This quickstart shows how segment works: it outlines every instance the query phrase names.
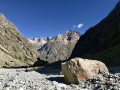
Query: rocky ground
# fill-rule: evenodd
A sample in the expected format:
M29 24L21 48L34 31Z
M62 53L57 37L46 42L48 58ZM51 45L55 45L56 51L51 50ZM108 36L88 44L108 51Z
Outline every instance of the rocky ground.
M27 71L27 73L25 68L20 68L4 69L0 69L0 90L120 90L120 67L109 67L110 71L111 72L116 74L110 74L108 75L104 73L100 73L99 75L91 77L91 78L84 81L79 82L79 84L77 85L73 84L69 85L66 85L64 82L64 76L59 74L60 70L61 69L50 69L52 68L46 69L37 70L31 71Z

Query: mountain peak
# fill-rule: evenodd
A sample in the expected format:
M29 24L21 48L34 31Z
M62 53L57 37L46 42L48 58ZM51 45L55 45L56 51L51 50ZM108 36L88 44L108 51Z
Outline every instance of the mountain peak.
M53 38L49 36L47 38L48 42L49 41Z
M120 0L119 0L115 7L115 8L119 8L120 6Z
M1 19L5 19L7 18L3 15L5 14L0 14L0 21Z
M48 42L46 44L45 43L43 47L39 49L39 51L44 58L49 62L52 63L50 62L55 62L59 60L64 60L68 58L69 58L69 57L71 54L73 49L76 44L76 43L79 39L81 35L79 32L70 30L67 30L66 33L62 34L59 34L54 37Z
M3 23L7 22L7 20L5 16L3 15L5 14L0 14L0 24L5 24Z
M8 28L8 27L14 29L18 30L17 29L16 26L8 20L7 19L4 15L5 14L0 14L0 25L4 26Z
M79 34L81 34L77 31L67 30L65 34L67 35L76 33Z
M68 30L65 32L72 32L72 30Z
M75 33L77 31L67 30L66 33L67 34L71 33Z
M120 6L120 0L119 0L117 4L117 6Z

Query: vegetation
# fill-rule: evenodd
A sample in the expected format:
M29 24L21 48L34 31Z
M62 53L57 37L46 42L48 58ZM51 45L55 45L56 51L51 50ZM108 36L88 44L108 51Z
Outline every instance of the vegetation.
M102 61L108 65L120 65L120 45L119 45L117 46L116 46L112 48L108 49L98 52L86 55L82 56L83 58L94 59Z
M6 51L0 47L0 50L9 55L17 60L18 60L25 63L27 65L32 65L34 61L33 59L32 61L32 59L25 56L23 60L20 56L19 58L10 54ZM3 66L3 68L6 68L6 66Z

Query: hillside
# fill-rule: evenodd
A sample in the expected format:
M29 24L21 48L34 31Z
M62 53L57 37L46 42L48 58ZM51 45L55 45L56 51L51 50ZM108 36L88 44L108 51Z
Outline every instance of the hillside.
M0 67L3 66L20 66L24 65L33 64L37 59L40 55L34 48L30 42L20 33L14 24L7 20L5 16L2 14L0 14Z
M97 59L102 61L109 65L117 65L115 64L114 63L114 62L118 62L117 66L119 64L120 66L120 55L118 51L117 54L115 50L112 50L112 48L116 48L117 46L117 50L120 50L120 46L119 48L120 42L120 1L119 1L115 8L112 11L109 15L98 24L94 26L87 30L85 34L83 35L82 36L77 43L72 53L71 58L78 57L82 57L86 58ZM100 54L102 52L104 52L104 56L103 54ZM97 54L95 53L99 53L99 56L98 54ZM112 53L112 57L111 55L110 53ZM105 57L107 58L104 58Z

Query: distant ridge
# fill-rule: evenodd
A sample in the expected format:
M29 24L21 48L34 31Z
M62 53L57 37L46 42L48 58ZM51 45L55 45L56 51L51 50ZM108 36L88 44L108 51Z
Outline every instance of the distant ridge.
M36 49L37 51L39 49L45 44L52 39L51 38L49 35L49 37L45 38L47 37L38 37L40 38L35 37L35 38L30 37L26 38L28 39L31 44L32 42L32 44Z
M39 49L39 51L44 58L49 62L52 63L60 60L61 61L65 60L69 58L74 47L76 43L81 36L81 34L79 32L70 30L67 30L65 34L59 34L52 38L45 44L44 45L44 46Z

